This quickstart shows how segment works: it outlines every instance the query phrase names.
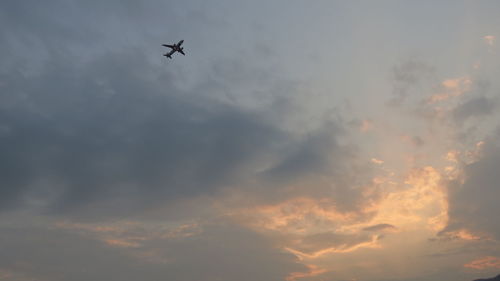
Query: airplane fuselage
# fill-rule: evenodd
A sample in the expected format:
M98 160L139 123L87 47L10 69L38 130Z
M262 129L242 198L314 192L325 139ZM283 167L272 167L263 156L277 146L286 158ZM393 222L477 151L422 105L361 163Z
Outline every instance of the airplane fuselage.
M179 46L181 45L175 44L173 48L173 50L178 52L182 50L184 49Z

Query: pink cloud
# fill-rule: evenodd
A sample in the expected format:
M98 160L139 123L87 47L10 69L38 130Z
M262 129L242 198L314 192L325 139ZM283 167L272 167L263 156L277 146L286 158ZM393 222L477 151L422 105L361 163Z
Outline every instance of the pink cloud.
M469 263L464 265L464 267L478 270L482 270L491 268L500 269L500 258L491 256L487 256L472 261Z
M439 85L439 89L437 93L434 94L426 100L428 104L432 104L446 100L451 98L460 96L469 91L470 91L472 84L472 80L467 77L460 77L458 78L446 79Z
M488 36L484 36L483 39L486 43L487 44L490 46L493 46L494 44L495 38L496 40L495 36L491 35L486 35Z

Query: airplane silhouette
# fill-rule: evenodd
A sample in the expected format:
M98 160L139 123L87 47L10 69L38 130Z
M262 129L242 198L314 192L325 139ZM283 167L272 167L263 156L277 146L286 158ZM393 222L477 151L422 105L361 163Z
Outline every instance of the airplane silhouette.
M165 47L171 48L171 51L163 55L164 56L168 57L169 59L173 58L170 56L176 52L178 52L182 54L183 55L185 55L184 50L183 52L184 48L180 46L183 44L184 40L180 40L177 44L170 45L164 44L161 45Z

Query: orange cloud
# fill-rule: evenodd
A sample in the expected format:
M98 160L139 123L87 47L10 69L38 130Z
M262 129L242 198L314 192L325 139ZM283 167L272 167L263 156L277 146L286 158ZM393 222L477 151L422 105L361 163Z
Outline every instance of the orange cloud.
M448 239L458 240L473 241L486 240L490 240L492 239L490 235L485 233L474 233L466 229L459 229L461 230L453 231L448 231L444 233L439 234Z
M460 152L456 150L452 150L448 152L447 153L445 157L446 160L452 162L459 162L459 160Z
M388 224L398 226L394 231L403 232L413 229L421 229L423 226L429 230L437 232L443 229L446 225L448 221L448 204L446 195L446 191L441 182L442 176L436 168L430 166L418 169L412 169L404 180L405 187L401 182L394 187L396 189L386 194L383 200L372 206L377 213L369 223L358 227L367 227L378 224Z
M446 100L451 99L449 98L460 96L469 91L470 91L472 84L472 80L467 77L459 77L461 78L447 79L442 82L439 88L439 92L433 95L427 99L427 104L432 104Z
M140 246L140 244L135 242L131 242L126 240L114 239L108 239L103 241L110 246L126 248L136 248Z
M296 197L274 205L263 205L250 208L244 208L237 211L233 210L230 215L236 222L272 238L278 247L296 256L299 261L311 263L311 260L332 254L341 254L350 253L362 248L380 248L378 235L368 233L362 229L373 224L362 223L369 219L373 212L370 208L359 211L342 212L337 209L334 201L328 198L318 199L303 197ZM311 270L307 272L294 272L289 276L290 280L312 276L321 271Z
M306 253L295 249L287 248L284 249L295 255L301 260L308 259L314 259L330 253L346 253L353 252L361 248L381 248L381 246L377 243L379 238L377 235L373 235L371 241L364 242L351 246L342 245L338 247L331 247L319 250L312 253Z
M391 243L398 243L407 237L414 238L432 235L442 230L448 223L448 206L446 190L442 182L444 175L436 168L430 166L410 170L404 178L393 175L374 177L372 184L377 191L377 198L370 201L360 210L346 212L338 209L335 200L331 198L320 199L305 197L291 198L279 203L242 208L231 208L226 212L236 223L250 228L273 240L274 246L293 254L301 264L317 266L306 271L290 273L286 280L293 281L313 279L314 276L334 269L334 264L328 265L325 261L333 261L344 257L348 258L376 251L383 255L396 250ZM375 196L367 193L365 199ZM368 186L362 191L368 190L373 186ZM374 162L383 161L375 158Z
M264 230L285 233L303 234L320 232L324 231L325 226L330 229L335 225L352 222L359 218L360 214L353 212L338 212L333 201L327 198L321 199L315 199L304 197L298 197L273 205L264 205L240 210L235 216L240 222L258 231Z
M479 236L475 235L470 232L466 230L461 230L457 232L455 232L456 237L465 240L479 240L482 238Z
M286 278L287 281L294 281L300 278L302 278L313 277L327 272L327 270L325 269L319 268L318 266L310 264L306 264L305 266L308 267L309 271L307 272L293 272L289 274Z
M500 258L491 256L487 256L475 260L469 263L464 265L464 267L478 270L482 270L491 268L500 269Z
M465 152L465 156L467 157L466 161L468 164L479 161L482 157L485 143L484 141L479 141L473 148Z
M484 36L483 39L486 43L487 45L492 46L494 45L494 42L496 38L494 37L496 36L490 35L486 35L488 36Z

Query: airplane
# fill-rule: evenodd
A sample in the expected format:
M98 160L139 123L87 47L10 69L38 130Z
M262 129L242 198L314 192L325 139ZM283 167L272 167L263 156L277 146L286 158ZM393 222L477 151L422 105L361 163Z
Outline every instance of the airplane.
M184 48L180 46L183 44L184 40L182 40L177 43L177 44L170 45L164 44L161 45L165 47L171 48L171 51L163 55L164 56L169 58L169 59L173 58L170 56L176 52L178 52L182 54L182 55L186 55L185 54L183 50Z

